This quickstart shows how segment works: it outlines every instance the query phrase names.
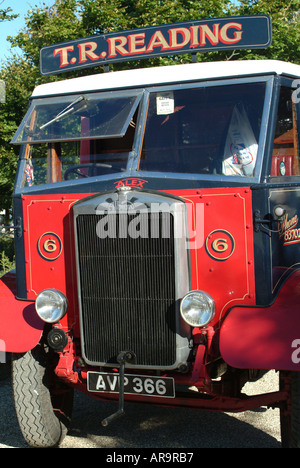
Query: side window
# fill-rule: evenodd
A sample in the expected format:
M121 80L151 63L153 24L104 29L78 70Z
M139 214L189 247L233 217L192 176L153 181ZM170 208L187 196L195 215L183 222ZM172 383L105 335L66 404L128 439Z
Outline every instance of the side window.
M300 175L299 156L299 126L300 122L299 115L299 105L293 99L293 90L290 88L282 87L280 96L275 135L273 150L271 170L271 177L292 176L296 176Z

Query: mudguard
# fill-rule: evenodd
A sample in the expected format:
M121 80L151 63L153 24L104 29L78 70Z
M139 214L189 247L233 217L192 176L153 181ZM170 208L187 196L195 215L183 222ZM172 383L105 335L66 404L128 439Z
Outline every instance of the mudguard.
M230 366L247 369L263 369L292 370L300 371L300 271L296 271L286 280L273 303L267 307L232 307L220 329L220 350L223 358Z
M25 301L16 299L16 277L15 270L13 270L0 278L0 343L1 351L10 352L26 352L34 348L40 340L44 327L44 323L38 316L35 310L34 302Z

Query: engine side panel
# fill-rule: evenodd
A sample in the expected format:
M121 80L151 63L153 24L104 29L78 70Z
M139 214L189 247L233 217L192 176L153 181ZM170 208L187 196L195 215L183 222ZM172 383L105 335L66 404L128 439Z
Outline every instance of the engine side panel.
M221 328L220 335L220 350L223 358L229 365L239 368L272 369L285 370L300 370L299 350L300 340L300 315L299 311L300 295L300 271L298 270L289 277L285 282L273 304L268 307L235 307L230 310Z
M1 327L0 328L0 341L5 349L1 351L20 353L26 352L35 347L40 340L44 326L44 322L36 314L34 302L19 300L15 298L16 290L16 276L14 270L0 278L0 295L1 299L0 318Z

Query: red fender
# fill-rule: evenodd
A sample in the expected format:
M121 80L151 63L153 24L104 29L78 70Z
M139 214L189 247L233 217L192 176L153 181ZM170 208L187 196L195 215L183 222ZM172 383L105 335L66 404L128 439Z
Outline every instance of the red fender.
M35 310L34 302L25 301L16 299L16 275L14 270L0 278L0 347L1 351L12 352L26 352L34 348L40 340L44 327L44 323L38 316Z
M232 307L220 329L220 351L225 362L234 367L248 369L263 369L292 370L300 371L300 271L296 271L287 279L278 294L273 304L267 307Z

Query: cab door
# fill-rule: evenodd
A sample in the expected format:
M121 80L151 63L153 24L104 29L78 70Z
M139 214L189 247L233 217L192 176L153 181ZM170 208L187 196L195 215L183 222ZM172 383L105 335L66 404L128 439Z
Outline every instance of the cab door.
M272 152L272 157L269 177L268 204L269 217L274 221L269 226L269 231L271 258L271 278L272 292L274 293L290 272L300 268L300 178L299 149L300 109L300 101L297 91L293 86L296 82L284 80L280 89L279 101L276 122L275 134Z

